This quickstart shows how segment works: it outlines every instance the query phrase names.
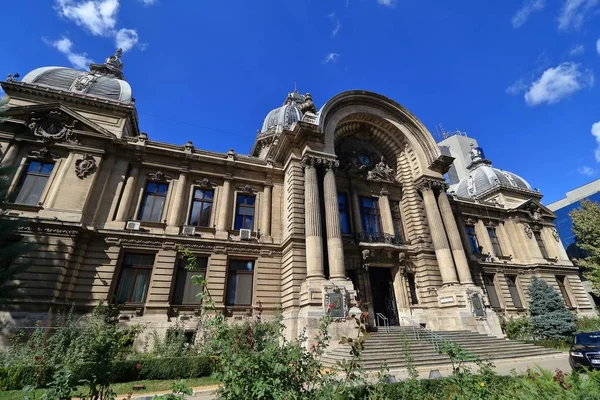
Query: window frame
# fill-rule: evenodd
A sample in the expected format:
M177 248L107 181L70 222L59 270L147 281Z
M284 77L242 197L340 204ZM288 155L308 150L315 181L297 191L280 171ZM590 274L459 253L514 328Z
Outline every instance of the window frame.
M475 226L471 224L465 224L465 232L469 246L472 249L471 254L476 255L480 255L481 253L480 247L481 249L481 247L478 240L475 228ZM476 244L476 249L473 249L473 244Z
M567 286L569 282L566 275L556 275L555 278L559 287L559 291L561 294L563 298L566 307L570 309L576 308L569 293L569 290Z
M492 252L493 250L495 256L499 258L500 258L504 256L500 242L497 234L496 227L491 225L487 225L486 228L490 241L492 245Z
M533 233L534 238L542 256L542 258L547 259L551 258L550 257L546 245L545 245L541 231L537 230L534 230Z
M142 197L139 206L137 216L137 220L142 222L155 223L163 223L163 219L165 212L165 208L168 203L168 197L170 190L170 182L159 182L147 180L142 187ZM161 209L160 216L157 221L150 219L143 219L143 215L145 210L147 200L150 196L157 197L163 197L164 201ZM158 194L155 192L152 193L148 192L148 186L152 184L159 185L166 185L166 190L164 194ZM152 206L152 210L154 210L154 203Z
M256 223L258 207L257 206L258 197L256 193L236 192L235 195L235 204L233 220L233 230L248 229L254 232ZM238 214L241 205L244 207L252 208L254 210L252 216L252 226L249 228L245 226L245 219L243 216L246 216L246 214ZM251 206L246 203L240 204L239 201L240 196L251 197L255 200ZM242 227L238 227L237 222L238 216L242 216Z
M338 204L338 208L340 219L340 228L342 235L348 235L352 234L352 226L351 213L350 215L351 210L349 197L347 193L343 192L337 192ZM347 230L345 230L342 221L342 215L346 215L347 226ZM345 207L343 210L340 200L342 196L345 200Z
M186 261L181 253L180 255L179 253L174 270L172 284L172 292L170 298L170 304L173 306L180 306L184 307L189 306L199 306L203 303L200 300L195 303L176 302L175 299L179 296L178 291L178 284L181 272L187 274L192 272L203 275L204 279L206 279L210 257L207 255L194 255L197 261L200 260L205 260L204 266L194 270L189 270L185 268ZM181 298L185 298L185 284L184 286L184 293L181 293ZM204 289L201 286L200 291Z
M518 275L505 275L504 277L507 285L512 302L514 307L518 310L525 309L525 305L521 294L519 288L519 279ZM516 298L520 304L519 307L515 302L515 294ZM511 287L514 287L514 296ZM514 277L514 280L510 279Z
M116 304L135 305L141 305L146 303L155 266L157 253L151 252L135 251L138 249L128 249L122 253L119 266L120 265L114 291L114 301ZM136 270L131 286L128 300L120 303L118 298L117 298L124 272L128 267L135 269L142 269L150 271L144 293L144 298L140 301L131 301L135 288L135 284L138 272ZM146 266L132 264L130 265L125 263L128 255L148 256L149 255L153 257L153 261L151 266L146 265Z
M359 205L361 217L361 223L363 231L368 234L382 234L383 231L380 206L379 205L379 198L370 196L359 196ZM374 231L369 231L367 228L367 217L375 218L375 224L377 229ZM374 207L370 207L368 208L364 206L363 200L373 200ZM368 209L369 210L375 210L375 212L367 215L364 211Z
M224 303L225 307L230 308L245 308L252 307L254 299L255 280L255 276L254 276L256 268L257 260L253 258L230 258L227 263L226 278L224 290ZM250 300L249 304L242 304L230 303L229 294L229 287L232 275L237 275L239 274L244 275L250 275L252 279L251 281ZM239 270L231 271L231 262L246 262L244 263L252 262L252 271L247 271ZM237 291L237 281L236 283L236 293Z
M482 276L483 285L486 291L488 298L489 303L491 308L500 310L504 308L503 302L501 296L499 296L502 292L498 290L497 284L496 280L497 274L489 273L483 273ZM493 288L493 294L496 300L497 306L493 305L492 296L490 296L490 288ZM491 279L489 285L486 281L486 278Z
M211 227L211 222L213 219L213 212L215 208L216 200L216 191L214 188L210 188L195 186L192 187L191 202L189 208L189 214L187 220L187 224L190 226L198 227L202 228ZM201 206L205 203L209 203L211 204L207 222L206 221L206 225L192 224L192 219L194 206L196 202L200 202ZM212 198L210 201L206 201L205 197L201 199L196 199L196 191L201 190L204 196L206 191L212 191ZM200 212L202 209L200 207ZM200 217L199 220L200 223Z
M37 207L41 205L45 199L46 194L52 182L55 172L60 166L60 162L54 160L50 160L30 158L25 158L18 170L13 184L9 191L10 195L9 198L11 203L22 206L30 206ZM19 202L16 201L23 186L28 176L34 176L45 177L46 180L42 189L40 195L36 204L31 204ZM52 170L47 175L43 174L39 171L35 173L29 173L28 169L32 162L40 163L40 170L42 169L44 164L52 164Z

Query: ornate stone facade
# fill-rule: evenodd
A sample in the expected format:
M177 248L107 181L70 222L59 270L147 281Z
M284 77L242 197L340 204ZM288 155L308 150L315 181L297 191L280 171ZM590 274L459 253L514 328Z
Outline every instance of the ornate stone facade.
M542 276L559 289L572 309L579 314L593 313L574 266L568 260L553 226L554 215L539 203L540 194L508 182L475 197L447 194L443 176L453 159L441 155L430 133L414 115L394 101L377 94L363 91L344 92L328 100L318 113L310 95L289 94L283 106L269 113L249 157L230 151L222 154L198 149L190 142L180 146L158 142L139 132L135 104L127 97L102 99L84 90L94 83L74 73L71 91L35 83L33 77L1 83L10 100L7 123L0 125L1 164L16 167L11 186L12 202L4 205L3 218L23 218L32 221L18 233L39 242L32 268L22 276L23 293L1 312L16 326L27 324L32 315L45 315L49 325L54 315L74 305L77 312L89 312L100 300L123 303L123 323L148 322L165 331L178 318L195 319L199 308L180 263L179 245L196 253L216 307L235 319L261 312L268 317L281 307L289 337L296 337L304 327L312 331L330 303L343 315L367 310L372 327L380 314L393 323L421 323L434 330L470 329L500 335L497 313L514 316L527 312L526 288L532 275ZM89 73L123 79L120 53ZM333 336L347 332L345 322L335 324ZM37 189L25 194L24 182Z

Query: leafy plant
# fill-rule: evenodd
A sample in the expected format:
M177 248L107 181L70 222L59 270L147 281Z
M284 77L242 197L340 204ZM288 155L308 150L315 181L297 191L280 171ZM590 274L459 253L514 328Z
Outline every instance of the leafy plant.
M158 400L184 400L186 395L190 396L194 394L193 393L192 388L186 387L185 383L182 379L181 381L175 382L172 387L172 393L167 394L163 395L157 395L152 398Z
M582 200L579 208L570 211L569 215L574 223L572 229L576 239L576 244L579 249L583 250L584 257L575 259L575 263L583 269L583 274L592 284L595 295L600 295L600 208L598 203L587 200Z
M515 318L511 316L509 319L501 318L500 322L502 330L506 334L508 339L515 340L528 340L532 338L532 328L530 318L525 316Z

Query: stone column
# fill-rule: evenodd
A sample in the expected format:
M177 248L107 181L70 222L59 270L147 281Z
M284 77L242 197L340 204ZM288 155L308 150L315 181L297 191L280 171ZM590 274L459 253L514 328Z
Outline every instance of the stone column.
M129 217L128 213L131 206L132 199L133 199L139 173L139 165L131 165L125 184L121 201L118 208L116 216L115 221L124 221Z
M0 164L3 166L12 166L18 154L19 147L17 143L18 142L14 142L9 145L9 147L3 153L3 155L2 160Z
M44 206L47 208L52 208L54 205L58 196L60 189L63 188L63 183L73 161L74 156L75 156L73 152L70 152L66 160L61 164L59 169L54 180L51 185L49 192L44 202Z
M422 192L424 201L426 215L436 256L440 270L442 281L444 286L450 285L459 283L455 268L450 248L440 213L438 207L434 190L444 190L445 183L429 179L421 181L418 185L418 189Z
M171 207L168 220L168 225L174 227L178 227L181 222L181 216L182 204L184 201L185 192L187 184L188 173L186 170L185 172L181 171L179 176L176 189L173 197L171 201Z
M496 227L496 231L502 250L504 256L512 256L516 260L517 256L514 250L504 223L499 223Z
M390 235L394 235L394 231L393 220L388 195L389 191L382 189L378 197L378 201L380 212L383 232Z
M461 284L473 284L473 281L465 252L452 209L445 190L441 190L438 196L438 203L442 218L448 237L459 279Z
M360 209L360 205L358 195L355 189L351 187L351 199L352 213L352 217L354 228L354 233L359 234L362 230L362 225Z
M345 268L343 246L339 214L339 208L335 174L334 169L339 165L338 161L330 161L327 165L327 170L324 179L324 192L325 212L327 236L327 242L328 256L330 279L335 279L346 280Z
M324 278L323 257L323 248L321 224L321 219L318 182L316 166L317 162L316 158L305 155L301 162L305 172L304 183L305 191L304 195L305 199L305 231L307 279L316 278Z
M229 223L229 218L231 190L231 183L232 177L227 175L224 179L223 185L221 193L219 197L219 207L216 230L220 232L225 232L229 231L230 224Z
M263 192L261 199L261 219L260 230L261 236L267 236L267 237L271 235L271 230L272 196L272 187L271 183L267 183L264 187Z

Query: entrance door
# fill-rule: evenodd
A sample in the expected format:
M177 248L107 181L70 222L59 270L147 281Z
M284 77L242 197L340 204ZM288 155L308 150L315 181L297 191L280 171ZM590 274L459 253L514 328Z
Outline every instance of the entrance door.
M390 325L398 325L397 309L393 285L392 276L390 268L369 267L369 273L371 288L373 309L376 314L380 313L389 319Z

